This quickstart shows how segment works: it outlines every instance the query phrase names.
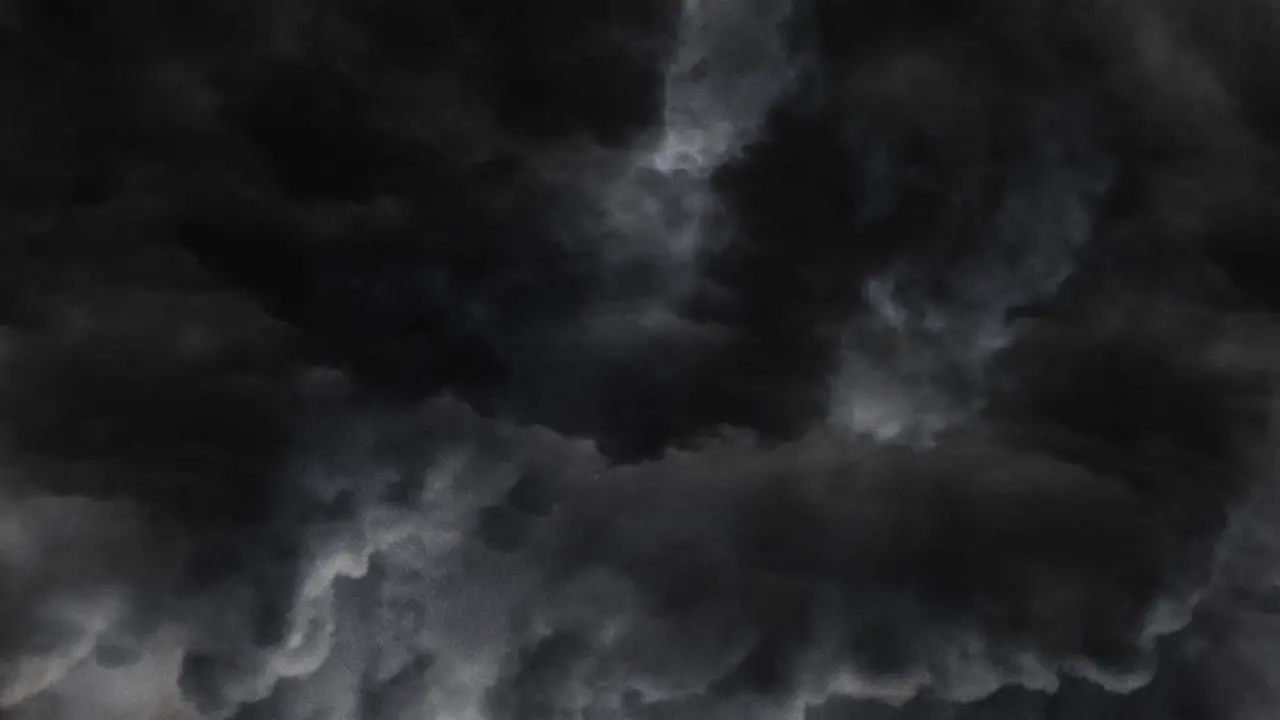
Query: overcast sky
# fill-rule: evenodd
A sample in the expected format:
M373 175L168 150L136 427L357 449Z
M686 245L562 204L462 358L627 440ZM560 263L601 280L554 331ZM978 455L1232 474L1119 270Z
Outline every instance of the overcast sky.
M1280 348L1280 2L1273 0L974 0L510 0L0 0L0 717L18 720L1273 720L1280 715L1280 522L1273 389Z

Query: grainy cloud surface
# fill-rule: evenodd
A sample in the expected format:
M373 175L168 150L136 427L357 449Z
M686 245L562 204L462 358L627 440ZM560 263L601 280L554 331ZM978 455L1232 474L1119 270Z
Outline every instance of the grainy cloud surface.
M1280 505L1274 387L1280 360L1280 5L1271 0L1106 2L722 0L68 2L0 1L0 717L33 720L1270 720L1280 715Z

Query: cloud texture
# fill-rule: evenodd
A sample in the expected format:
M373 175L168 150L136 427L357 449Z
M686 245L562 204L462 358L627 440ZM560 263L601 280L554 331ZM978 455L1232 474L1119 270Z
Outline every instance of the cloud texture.
M304 0L171 4L139 0L100 4L14 1L0 4L0 93L9 112L0 128L0 716L21 720L1167 720L1265 720L1280 712L1280 608L1274 374L1280 360L1277 125L1274 75L1280 7L1269 0L1080 3L984 1L962 12L943 3L804 0L559 0L549 3Z

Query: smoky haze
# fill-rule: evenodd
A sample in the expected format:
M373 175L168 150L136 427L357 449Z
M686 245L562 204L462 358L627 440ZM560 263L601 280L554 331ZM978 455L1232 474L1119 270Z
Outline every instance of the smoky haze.
M1102 2L750 0L551 0L541 3L298 0L211 2L0 0L0 461L0 718L54 720L1270 720L1280 715L1280 564L1273 386L1280 359L1280 84L1280 4L1271 0Z

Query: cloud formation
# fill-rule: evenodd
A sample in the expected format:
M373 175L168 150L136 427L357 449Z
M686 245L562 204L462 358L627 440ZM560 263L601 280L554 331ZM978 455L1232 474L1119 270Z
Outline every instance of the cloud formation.
M134 0L98 7L20 1L0 6L0 91L13 111L0 127L0 573L0 715L20 720L795 719L1258 719L1275 717L1277 519L1273 377L1280 348L1274 119L1275 3L981 3L969 14L917 2L564 0L550 8L527 4L324 0L193 5L184 12Z

